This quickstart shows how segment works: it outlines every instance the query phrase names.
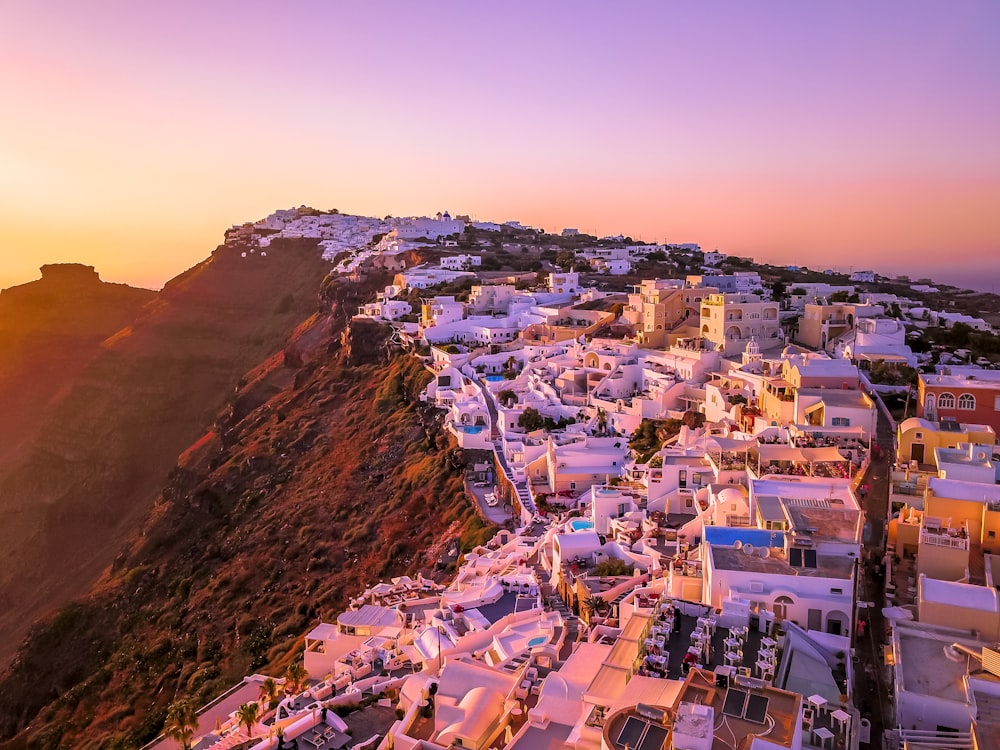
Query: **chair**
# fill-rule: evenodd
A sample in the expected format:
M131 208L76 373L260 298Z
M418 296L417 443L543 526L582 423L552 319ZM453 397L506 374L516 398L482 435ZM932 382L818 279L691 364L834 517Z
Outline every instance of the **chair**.
M807 706L803 708L802 727L804 731L811 732L814 725L814 712L812 707Z

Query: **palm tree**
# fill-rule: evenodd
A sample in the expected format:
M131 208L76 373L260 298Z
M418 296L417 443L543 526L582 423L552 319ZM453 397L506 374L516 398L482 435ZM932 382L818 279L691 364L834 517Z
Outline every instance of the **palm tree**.
M607 612L610 609L609 604L605 599L595 596L589 596L582 601L582 608L587 614L588 621L596 615L600 615Z
M305 685L308 674L303 665L298 662L293 662L287 669L286 674L285 691L287 695L296 695L301 692Z
M279 693L279 686L273 678L269 677L261 683L260 692L260 700L266 701L269 708L274 708L277 702Z
M602 408L598 406L596 415L597 433L604 436L607 432L608 419L606 411Z
M254 702L249 702L241 705L237 711L237 717L239 725L246 727L248 736L252 736L252 726L257 723L260 716L260 707L258 703Z
M196 712L192 705L185 700L172 704L168 710L164 732L166 736L177 741L184 750L191 750L194 733L198 726L198 721Z

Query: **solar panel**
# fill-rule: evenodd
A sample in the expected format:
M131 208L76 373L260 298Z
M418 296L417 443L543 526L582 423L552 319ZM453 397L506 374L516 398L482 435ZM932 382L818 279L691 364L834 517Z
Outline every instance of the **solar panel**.
M646 722L634 716L629 716L618 737L617 742L620 746L628 745L631 748L637 748L644 731L647 726Z
M730 688L727 693L723 708L723 714L737 718L742 718L744 714L744 710L748 695L746 691Z
M769 699L765 696L751 694L749 695L745 713L745 718L749 721L760 724L765 723L769 703Z
M650 724L646 733L639 745L637 750L660 750L663 746L670 733L666 728Z

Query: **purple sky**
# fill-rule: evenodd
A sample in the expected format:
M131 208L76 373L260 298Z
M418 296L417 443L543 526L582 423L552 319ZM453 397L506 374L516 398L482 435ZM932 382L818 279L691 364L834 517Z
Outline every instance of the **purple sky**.
M0 287L34 278L42 262L79 261L95 264L106 279L155 286L207 255L229 225L300 203L372 215L426 214L445 209L478 217L682 242L777 262L921 275L1000 287L1000 2L775 3L411 3L61 3L24 1L0 5L0 65L8 74L0 77Z

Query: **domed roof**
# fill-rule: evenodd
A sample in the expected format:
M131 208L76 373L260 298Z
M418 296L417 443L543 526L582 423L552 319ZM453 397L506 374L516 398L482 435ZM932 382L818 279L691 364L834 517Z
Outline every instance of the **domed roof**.
M752 355L758 355L760 352L760 348L755 339L755 337L751 337L750 340L746 346L746 353Z
M745 503L744 493L741 490L734 486L735 487L728 487L720 491L718 497L718 501L720 504L733 502Z

